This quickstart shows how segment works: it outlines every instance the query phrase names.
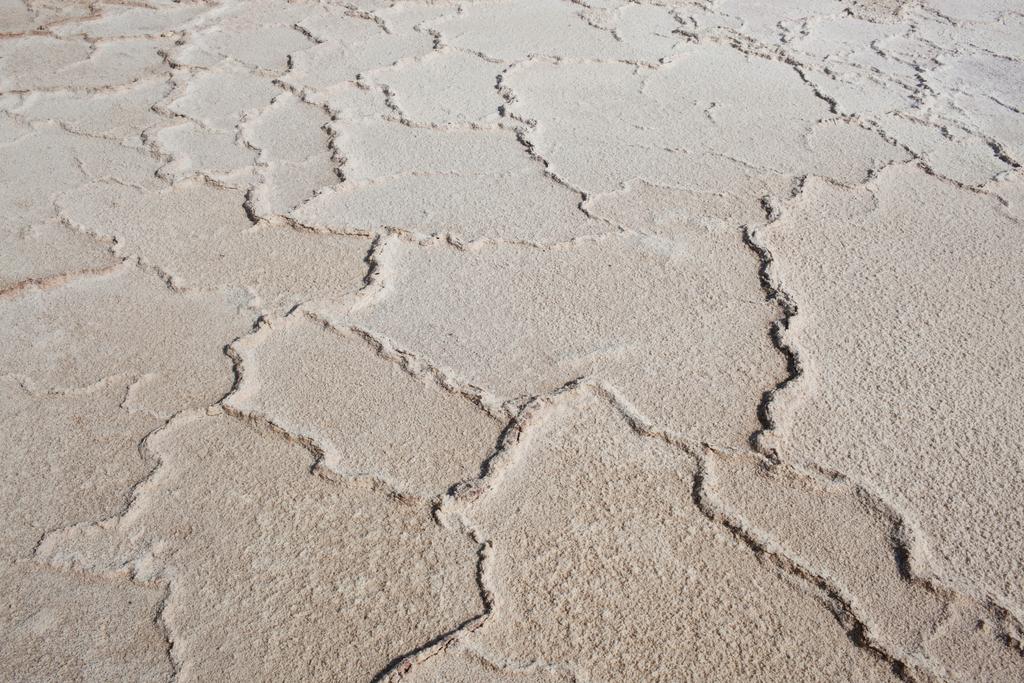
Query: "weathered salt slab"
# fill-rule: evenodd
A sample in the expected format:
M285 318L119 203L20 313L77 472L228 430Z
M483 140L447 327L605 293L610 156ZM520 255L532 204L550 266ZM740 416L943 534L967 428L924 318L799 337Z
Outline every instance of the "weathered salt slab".
M211 179L220 184L247 187L251 180L252 168L256 159L256 153L237 140L235 132L203 128L192 122L163 128L154 135L154 140L162 152L170 157L171 161L159 170L161 175L173 181L197 176Z
M247 298L254 307L286 310L300 302L314 300L337 301L351 296L361 288L369 266L364 261L371 242L365 238L342 236L322 236L284 226L253 227L243 209L243 193L199 183L149 194L119 185L105 184L88 186L80 192L63 196L60 202L62 216L84 231L118 239L120 254L137 256L160 270L178 287L221 291L237 299ZM302 261L301 269L281 258L284 254Z
M442 245L423 247L398 243L387 255L387 284L382 299L353 315L358 322L395 340L399 347L413 349L467 381L504 398L548 392L581 375L608 380L656 424L708 440L740 444L757 428L756 409L762 391L778 382L785 368L765 332L777 311L763 299L757 277L757 258L744 244L739 230L692 225L669 238L614 236L546 250L497 245L465 252Z
M380 179L398 175L446 175L465 176L498 175L530 170L541 171L544 166L529 156L512 131L506 130L448 130L408 126L395 122L364 120L332 125L336 135L333 144L346 158L344 169L346 179L355 181Z
M578 209L582 196L542 173L540 167L502 174L462 175L437 174L396 176L369 182L353 182L325 191L294 211L292 215L301 223L337 232L364 234L382 232L392 228L424 236L451 236L458 242L499 241L547 244L614 232L614 227L591 218Z
M498 109L502 102L497 89L497 76L503 69L502 65L487 61L472 54L454 51L440 52L435 51L411 63L402 63L367 74L369 79L386 87L391 94L391 100L405 116L415 122L436 125L495 123L499 118Z
M5 66L0 75L0 90L20 91L69 88L81 90L125 86L167 71L159 50L169 48L173 42L168 39L129 39L104 42L93 45L83 40L73 39L60 39L44 35L28 35L0 39L0 57Z
M78 278L61 287L52 289L30 289L0 305L0 374L24 377L40 389L82 389L114 376L138 382L128 399L130 405L166 415L216 402L232 387L231 363L222 348L251 327L252 317L238 303L213 293L182 294L173 292L154 275L123 267L108 274Z
M87 391L60 394L34 393L13 379L1 379L0 436L4 442L6 455L0 467L3 473L0 511L6 520L1 535L4 559L30 558L36 544L49 530L110 517L120 513L127 504L130 490L154 465L139 450L139 442L162 422L150 415L130 412L120 406L126 397L126 383L111 382Z
M624 670L649 679L704 678L778 680L825 678L896 680L884 662L855 646L825 605L769 563L761 563L744 543L701 513L693 499L696 462L657 438L641 438L608 402L585 389L557 398L544 416L538 415L493 471L495 483L459 509L493 550L483 576L494 596L493 614L466 641L509 661L560 664L588 679L612 679Z
M36 92L26 95L20 106L11 109L19 116L34 121L59 121L64 129L90 136L107 137L130 144L139 144L139 138L143 132L164 122L163 118L152 109L169 94L172 86L163 77L151 80L143 81L129 88L97 93L85 93L70 91Z
M528 135L538 154L549 162L551 170L581 190L594 193L615 191L624 183L638 180L701 191L719 191L729 188L737 176L794 176L812 173L845 182L863 182L869 170L908 156L873 132L847 122L833 121L828 107L790 66L778 61L751 57L725 47L705 47L684 52L674 62L652 71L621 64L537 62L512 71L502 83L515 95L512 112L537 123ZM750 99L774 102L766 109L749 107ZM757 206L761 196L752 192L745 200Z
M428 505L395 500L354 482L334 481L310 472L310 454L300 446L228 416L181 420L149 441L162 464L138 496L129 514L113 524L73 529L50 537L40 553L55 564L72 563L105 572L130 563L138 580L170 584L164 615L184 680L204 680L211 676L365 680L386 669L392 659L475 616L481 608L476 583L476 546L463 535L435 525Z
M251 67L284 74L288 69L291 55L315 45L302 33L291 25L259 24L252 26L237 26L235 22L226 20L214 22L215 29L194 33L183 46L175 50L174 57L177 62L199 66L221 64L227 59Z
M806 378L780 397L777 444L783 456L813 462L873 483L923 530L930 558L945 575L1021 606L1024 599L1019 577L1024 550L1018 530L1023 522L1018 501L1024 486L1018 463L1024 380L1020 362L1024 323L1018 303L1022 294L1019 224L1004 214L995 199L956 188L913 167L888 170L864 188L846 190L814 181L766 234L787 291L801 305L791 342L806 361Z
M354 80L362 73L389 66L403 60L427 54L432 50L432 40L428 34L415 32L400 34L387 33L374 22L349 16L335 22L328 21L308 24L309 31L328 34L323 42L295 54L289 71L283 80L292 86L317 90Z
M44 124L2 148L3 155L0 159L0 199L7 208L2 219L4 227L22 229L57 218L54 202L58 195L96 179L104 179L127 185L154 188L163 184L154 176L161 163L143 150L122 146L111 140L74 135L52 124Z
M4 225L0 232L0 237L4 242L4 248L0 255L0 293L7 294L31 286L55 284L82 273L99 272L112 267L122 260L110 251L110 245L54 220L50 220L36 225L14 224Z
M346 475L384 480L400 491L429 498L444 492L455 483L475 477L494 447L504 423L490 416L467 397L442 387L432 375L416 377L402 367L400 357L386 358L376 343L353 330L338 330L302 317L292 316L237 344L242 360L242 382L228 404L245 414L263 419L294 435L310 439L323 453L326 467Z
M257 217L268 217L288 214L320 191L337 184L342 180L338 173L343 161L335 158L336 150L332 143L328 127L331 117L322 107L307 103L288 92L276 97L272 105L244 122L242 137L247 145L258 149L259 180L248 195L250 209Z
M132 680L148 683L168 680L173 671L165 640L157 623L163 598L163 590L133 584L123 578L108 578L57 570L26 561L12 564L5 561L0 564L0 584L8 595L17 596L17 600L5 600L0 610L0 627L4 640L4 656L0 660L0 675L9 680Z
M615 231L612 226L593 219L580 210L581 195L545 173L543 164L530 156L510 130L450 130L414 127L380 120L361 120L333 124L336 136L331 145L346 159L342 171L346 182L326 190L293 212L293 217L304 224L338 232L375 233L392 228L424 235L450 235L459 241L498 240L548 243Z
M801 566L803 570L829 584L863 625L865 638L913 668L916 676L971 680L1006 674L1019 666L1019 654L1004 643L1018 637L1019 626L998 609L935 580L924 539L874 491L848 481L800 471L785 465L774 465L753 454L711 452L702 478L702 498L757 542Z
M5 545L0 551L4 680L246 679L487 681L652 680L1019 680L1024 666L1021 518L1020 228L1024 214L1023 17L1015 0L670 0L658 3L611 0L352 0L344 3L220 0L216 3L0 0L0 437Z
M430 29L439 32L446 44L497 60L509 62L523 60L533 56L577 59L614 60L640 62L654 62L669 55L679 40L666 30L671 20L666 13L661 15L667 20L650 25L643 17L632 17L625 32L630 41L618 39L611 29L594 28L583 15L583 7L554 0L529 0L525 2L511 2L499 0L486 2L467 7L456 16L444 17L428 24ZM622 10L627 14L660 11L642 8L638 10Z
M241 69L223 68L225 69L202 72L189 78L182 88L180 94L169 103L168 109L178 114L188 117L209 127L231 130L236 126L243 114L269 105L281 91L270 80Z

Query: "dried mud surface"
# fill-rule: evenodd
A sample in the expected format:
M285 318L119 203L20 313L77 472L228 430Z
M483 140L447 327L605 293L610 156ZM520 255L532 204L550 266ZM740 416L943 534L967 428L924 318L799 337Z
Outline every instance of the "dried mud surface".
M0 676L3 680L732 681L1019 681L1024 679L1024 11L1017 0L435 0L222 0L217 2L0 0L0 529Z

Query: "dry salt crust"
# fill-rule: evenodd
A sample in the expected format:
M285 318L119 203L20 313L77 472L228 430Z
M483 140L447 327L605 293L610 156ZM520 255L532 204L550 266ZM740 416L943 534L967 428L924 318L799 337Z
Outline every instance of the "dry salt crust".
M839 0L626 2L615 0L88 2L0 0L0 513L0 678L7 680L408 680L423 681L780 680L1016 681L1024 679L1024 312L1024 80L1024 12L1016 0Z

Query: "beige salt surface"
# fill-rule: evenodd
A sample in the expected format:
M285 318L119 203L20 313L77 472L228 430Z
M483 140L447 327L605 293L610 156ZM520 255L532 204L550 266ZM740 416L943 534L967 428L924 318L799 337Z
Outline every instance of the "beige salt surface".
M283 93L275 98L272 104L250 117L239 127L240 137L246 146L258 151L256 163L258 181L247 195L248 209L252 215L273 220L275 216L287 214L322 190L340 182L340 166L328 127L332 115L322 108L288 93Z
M154 111L153 107L167 96L172 88L165 77L157 77L151 80L141 81L127 88L98 93L83 93L70 90L61 90L49 92L34 92L24 96L23 102L9 108L12 113L29 121L59 121L63 129L87 135L131 142L137 139L144 130L162 123L162 117Z
M180 419L148 442L161 466L139 491L127 514L109 523L75 528L45 539L39 553L58 565L84 566L111 573L129 565L137 579L168 586L168 603L161 618L176 635L171 656L180 663L178 678L204 681L214 674L237 678L324 678L367 679L387 667L391 659L475 616L480 607L476 583L476 547L464 535L434 525L428 505L389 498L361 484L335 480L310 469L308 451L278 435L227 416Z
M610 680L625 669L648 681L716 678L770 680L810 679L885 680L893 677L885 663L853 645L837 621L811 592L757 557L725 528L704 516L692 497L697 462L687 453L653 437L642 438L607 400L586 388L560 396L539 415L490 472L495 482L453 504L492 548L483 575L495 602L486 622L468 640L512 662L537 662L563 666L582 679Z
M0 679L18 681L212 680L501 682L894 680L929 682L1024 681L1024 398L1021 235L1024 230L1024 15L1016 0L346 0L71 1L0 0L0 595Z
M370 234L396 230L412 233L414 237L441 237L459 242L486 241L506 241L544 244L611 232L613 227L591 219L579 211L580 195L544 176L538 170L474 176L446 175L403 175L382 181L350 184L326 191L291 213L298 221L341 234Z
M90 235L82 233L56 220L48 220L34 225L6 225L3 233L5 249L0 255L0 294L15 292L28 286L58 282L67 279L68 275L102 271L117 264L119 260L110 250L108 245Z
M457 644L446 649L440 654L426 659L413 670L409 680L424 682L471 683L482 680L514 683L556 683L575 680L573 674L566 669L535 662L524 665L518 665L497 661L492 657Z
M500 240L548 243L613 232L614 226L592 218L580 209L581 193L544 174L544 165L531 158L512 130L478 130L458 131L404 126L398 122L367 121L336 122L332 145L346 157L343 172L346 182L326 190L292 213L298 221L336 232L374 233L394 228L424 235L450 235L459 242Z
M0 565L0 580L8 597L0 607L0 628L3 634L3 656L0 660L0 674L7 680L107 680L165 681L174 671L167 652L165 638L156 622L164 591L138 585L120 577L102 577L54 569L29 561L10 562L4 559Z
M128 502L128 490L152 468L153 464L140 450L139 443L148 433L162 424L160 420L143 413L131 413L121 405L126 395L126 386L111 382L86 391L66 393L34 393L10 378L0 380L3 404L0 408L0 432L4 445L2 496L5 522L2 533L3 555L9 558L31 557L34 546L48 530L117 515Z
M947 677L959 680L979 680L1011 675L1019 666L1019 653L1003 646L1005 639L1020 639L1020 623L988 601L963 594L934 578L927 552L906 519L864 485L772 463L754 454L711 452L700 492L706 503L756 543L779 554L825 585L864 628L864 637L911 666L915 677Z
M122 267L109 273L77 279L63 287L30 290L3 305L0 314L0 374L21 377L32 387L44 390L84 389L110 378L120 377L133 384L126 401L133 406L166 415L191 407L212 404L231 389L230 363L222 348L251 327L251 317L232 301L216 294L175 294L156 277Z
M85 233L117 240L119 254L132 255L153 266L178 288L222 291L234 298L251 297L257 306L288 309L298 303L313 300L337 300L349 297L362 288L368 267L365 261L370 245L369 239L346 236L321 236L284 226L254 227L245 214L242 192L196 183L149 194L121 184L91 185L57 199L61 217ZM301 260L301 268L279 257L283 255Z
M6 39L0 48L0 57L4 60L5 68L0 80L0 89L18 91L45 90L71 88L78 90L112 88L130 85L159 73L164 65L160 52L173 44L168 38L111 40L90 44L83 40L60 40L43 34Z
M455 483L474 477L493 449L504 423L485 412L468 397L444 388L434 377L416 377L401 355L389 351L381 342L352 329L335 329L317 321L291 317L240 341L235 347L241 360L242 382L227 404L248 416L260 418L297 437L308 438L322 453L326 467L354 476L378 476L402 491L427 497L439 494Z
M93 180L105 179L116 183L148 188L157 187L157 181L153 176L159 165L158 161L139 149L120 145L115 141L100 137L74 135L56 124L44 123L37 127L26 126L22 135L2 148L5 162L0 170L0 194L6 207L2 225L7 229L23 229L55 217L53 202L57 195Z
M495 123L499 118L497 110L502 101L494 85L502 67L470 53L455 51L430 53L413 64L400 64L371 72L368 77L386 87L392 104L411 120L436 125L446 125L470 123Z
M1021 363L1024 317L1018 304L1024 292L1020 243L1022 225L1005 214L995 198L963 192L913 166L886 171L866 187L846 190L815 180L765 233L765 240L778 260L778 276L801 308L788 341L806 362L804 378L779 397L774 438L783 457L817 463L877 485L926 534L928 555L948 574L980 594L1000 597L1018 613L1024 603L1021 497L1024 487L1020 445L1024 432L1020 417L1024 402L1024 367Z
M385 252L387 286L375 305L356 312L351 318L369 329L390 339L400 348L413 349L462 380L507 400L548 392L581 376L604 378L658 425L697 438L741 444L756 427L756 410L762 390L783 378L784 366L764 332L777 311L763 301L758 285L756 259L744 245L738 229L715 230L715 226L690 226L670 239L642 236L616 236L549 250L493 246L466 253L441 245L422 247L398 243Z
M576 187L588 192L613 192L620 184L638 179L701 191L736 191L748 174L768 182L772 177L816 173L847 182L863 180L867 171L906 155L873 132L848 122L831 120L828 104L805 85L796 71L777 60L746 56L725 46L691 47L656 72L622 64L533 62L511 70L503 82L513 98L510 109L517 115L537 122L529 136L539 154L549 162L551 169ZM775 105L762 109L749 106L750 100L774 99ZM762 193L737 197L755 204Z

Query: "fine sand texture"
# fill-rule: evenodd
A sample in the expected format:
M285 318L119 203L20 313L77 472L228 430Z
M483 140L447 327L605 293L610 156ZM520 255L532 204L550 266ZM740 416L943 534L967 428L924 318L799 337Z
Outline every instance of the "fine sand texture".
M422 683L1024 681L1024 2L1000 0L0 0L0 662L0 681L417 681Z

